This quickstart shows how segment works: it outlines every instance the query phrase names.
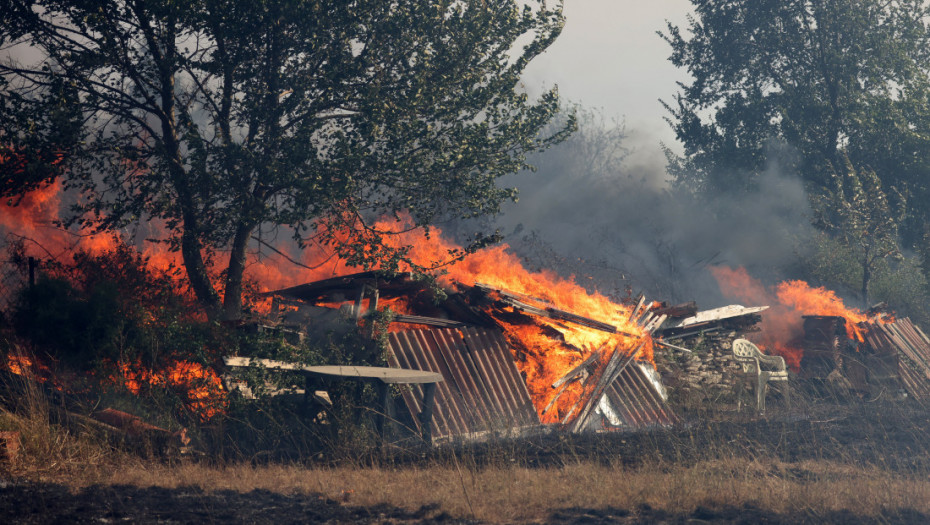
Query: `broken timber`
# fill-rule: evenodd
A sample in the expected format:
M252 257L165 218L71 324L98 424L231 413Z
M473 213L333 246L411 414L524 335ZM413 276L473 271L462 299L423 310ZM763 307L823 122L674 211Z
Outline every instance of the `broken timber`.
M430 317L402 314L395 314L391 322L414 324L419 324L447 328L459 328L465 326L465 323L453 320Z
M486 292L494 292L498 294L502 297L502 302L524 312L542 317L571 322L609 333L620 333L619 329L613 325L575 314L549 306L541 308L527 303L526 300L535 300L543 303L547 303L547 301L526 296L503 290L481 283L475 283L475 287Z
M570 383L583 374L587 374L586 379L590 374L589 367L597 361L602 356L603 347L596 350L578 365L558 380L553 383L551 387L559 389L543 411L543 414L547 413L554 405L556 401L566 389ZM575 407L573 408L566 417L570 416Z
M645 297L642 297L630 317L639 325L643 327L643 334L640 338L640 342L631 352L627 353L621 347L622 343L617 345L606 364L600 371L590 374L585 380L582 387L584 392L588 392L589 384L593 383L593 387L587 397L582 395L563 420L563 424L569 421L582 401L584 401L581 411L572 424L571 431L580 432L586 425L590 416L599 404L607 389L634 360L636 356L645 345L648 339L665 321L669 317L665 314L655 315L646 308L642 308L645 302Z

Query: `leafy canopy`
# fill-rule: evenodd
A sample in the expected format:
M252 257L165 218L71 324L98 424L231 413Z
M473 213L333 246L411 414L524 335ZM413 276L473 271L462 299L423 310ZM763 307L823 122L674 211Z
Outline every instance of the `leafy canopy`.
M926 172L927 130L928 72L930 68L930 6L919 0L694 0L695 13L685 30L671 24L661 36L672 46L671 63L688 71L692 78L666 107L670 111L669 121L686 150L683 159L672 158L672 170L681 184L705 191L738 191L750 188L767 161L767 142L774 141L790 144L800 152L797 168L815 191L827 191L831 184L831 174L845 171L844 152L855 166L871 166L890 188L904 182L912 184Z
M566 137L572 122L548 135L539 133L559 108L555 89L531 102L518 86L525 65L554 41L562 27L561 9L538 2L459 0L356 0L345 2L318 0L53 0L7 1L0 41L13 58L0 62L1 102L20 97L50 103L59 84L69 88L69 106L80 115L80 143L68 151L69 185L83 192L76 216L97 229L117 229L139 220L162 219L167 227L166 241L181 252L192 289L211 313L220 310L220 290L224 291L223 314L235 318L241 307L242 280L249 240L262 225L290 227L299 241L324 243L354 264L367 267L380 263L391 269L404 260L404 248L389 249L372 219L407 212L416 228L450 217L470 217L497 212L502 201L515 198L516 190L495 185L498 177L527 167L526 156ZM229 254L221 287L203 255L221 250ZM30 118L40 120L42 103Z

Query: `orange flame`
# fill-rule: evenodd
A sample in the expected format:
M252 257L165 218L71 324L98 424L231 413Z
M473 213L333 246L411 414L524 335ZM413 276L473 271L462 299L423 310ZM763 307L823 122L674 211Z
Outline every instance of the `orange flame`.
M712 267L711 271L725 296L753 305L771 306L763 315L759 337L760 346L784 357L787 363L795 370L799 370L803 352L799 342L803 339L803 315L844 317L848 336L861 342L864 338L858 324L868 320L868 316L854 308L846 307L841 299L834 292L822 287L812 287L807 283L796 280L779 283L774 291L766 287L758 280L750 276L744 268Z
M438 279L441 284L451 286L460 283L471 286L477 282L506 291L528 296L527 301L542 307L552 307L609 324L626 333L610 333L581 325L534 316L531 324L520 324L496 317L505 331L515 355L518 368L526 380L529 392L539 415L544 422L557 422L569 412L581 394L580 384L574 382L559 397L555 405L548 412L542 413L558 392L551 386L598 348L606 347L606 358L617 347L631 352L635 342L644 334L642 328L629 321L632 308L615 302L598 293L590 293L570 279L562 279L550 271L531 272L524 268L518 257L510 252L506 244L478 251L453 264L443 267ZM288 274L268 260L250 267L252 271L258 270L268 280L261 283L289 286L355 271L336 259L321 265L322 260L313 260L313 256L323 256L320 251L308 251L302 261L305 265L319 267L315 270L295 268ZM429 238L415 231L388 236L387 241L393 248L409 248L408 256L416 264L427 267L447 258L460 247L442 238L442 232L434 228ZM383 221L374 225L378 230L400 232L408 229L409 222L402 220L397 222ZM652 362L652 344L642 346L637 358ZM391 307L407 314L405 304L395 302ZM388 303L381 301L379 308Z
M119 368L119 375L110 377L111 381L124 386L132 393L138 395L147 387L168 387L181 395L188 409L206 421L223 412L226 405L226 393L221 380L213 369L187 361L177 360L161 371L150 370L139 363L120 363Z
M470 285L479 282L540 299L553 307L613 325L623 333L609 333L579 325L538 318L533 325L521 326L502 322L516 350L518 367L525 377L537 410L542 411L556 394L551 384L577 365L595 349L604 347L610 352L616 347L628 352L642 335L642 328L628 321L632 308L612 301L598 293L590 293L570 279L563 279L550 272L530 272L523 267L518 258L502 245L474 253L444 269L439 281L447 286L459 282ZM51 225L60 213L60 184L56 182L27 195L19 207L0 206L0 227L17 231L34 239L47 249L65 253L70 250L83 249L94 255L110 249L123 240L111 235L87 235L78 238ZM277 255L251 255L246 276L262 284L264 291L351 273L356 270L319 247L312 247L297 254L281 251L304 264L303 268L285 262ZM428 267L461 248L441 238L441 232L436 229L427 239L418 230L386 236L387 242L396 248L410 248L409 255L415 264ZM137 392L146 384L166 384L166 375L142 369L127 369L123 370L127 389ZM167 251L164 244L148 245L144 252L154 267L181 266L177 254ZM580 394L573 386L561 396L555 409L541 416L545 422L556 421L570 409ZM377 230L398 232L409 230L409 219L402 218L396 221L382 221L375 225ZM652 361L651 345L644 345L637 358ZM219 384L217 379L209 378L208 383Z
M8 355L7 367L10 372L17 375L26 375L28 370L33 366L32 360L27 357L28 356L13 354Z
M458 282L470 285L477 282L540 300L539 306L550 306L612 325L623 333L612 334L577 324L536 317L532 325L519 325L496 318L503 327L514 351L518 368L526 380L529 392L542 421L546 423L558 422L569 412L582 392L578 382L572 384L560 395L553 408L542 413L558 392L551 386L598 348L605 347L607 358L616 347L628 352L643 333L642 328L629 321L632 308L612 301L599 293L589 293L571 279L564 279L549 271L531 272L524 268L518 257L504 244L478 251L445 268L439 282L447 284ZM440 259L459 247L441 238L441 230L426 238L411 233L394 240L412 248L410 254L414 262L425 265ZM651 345L644 345L637 358L652 362ZM561 337L552 337L553 332Z

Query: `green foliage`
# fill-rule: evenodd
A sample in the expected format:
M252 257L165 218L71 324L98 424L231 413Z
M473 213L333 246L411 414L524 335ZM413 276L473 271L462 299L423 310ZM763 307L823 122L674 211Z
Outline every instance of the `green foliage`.
M798 260L797 277L818 286L826 286L844 296L855 292L861 282L861 268L850 246L843 243L824 232L817 232L810 242L806 242L801 251Z
M558 92L551 90L532 103L518 87L524 67L556 39L563 24L560 7L549 9L545 3L424 0L332 2L285 0L246 2L235 0L163 0L90 2L8 1L0 38L7 46L31 46L41 57L33 63L0 62L0 103L34 92L37 100L53 103L54 86L65 84L73 91L68 106L82 116L81 141L69 154L68 184L84 192L75 219L100 229L118 229L128 223L153 218L164 219L172 248L180 250L193 292L212 315L220 310L219 283L207 272L203 254L229 249L223 285L226 317L239 317L246 249L257 227L289 227L299 241L322 243L352 264L366 268L379 264L390 270L405 261L406 247L390 247L385 241L390 232L375 227L372 220L407 213L415 227L425 229L439 219L496 214L503 200L515 198L516 190L495 185L500 176L527 168L526 155L565 138L572 123L550 133L540 133L558 110Z
M57 80L48 83L46 97L36 98L32 92L20 93L9 89L5 79L0 78L0 123L0 174L0 196L15 204L22 195L50 183L62 174L67 158L80 139L80 112L71 102L76 92L65 83Z
M22 288L15 302L11 318L17 333L46 353L63 361L66 366L86 370L102 362L141 361L152 364L168 350L196 358L203 357L202 344L207 336L188 317L189 302L176 292L176 279L167 272L154 271L148 268L147 260L130 247L121 244L111 251L96 255L77 251L70 263L46 263L47 274L34 285Z
M94 255L78 251L69 263L45 261L43 274L35 285L21 288L12 307L11 324L19 338L40 355L53 358L49 364L58 372L70 376L75 372L92 372L101 388L122 390L115 378L123 374L122 365L136 371L160 371L180 360L205 365L215 363L217 349L233 347L235 338L220 326L191 315L191 300L178 291L178 280L171 272L151 269L147 260L131 247L119 243L113 250ZM152 385L142 382L139 392L164 406L171 406L173 413L183 412L183 393L171 391L171 385L160 383Z
M918 0L831 0L823 3L809 0L694 1L695 14L685 31L671 24L662 35L672 47L671 62L693 76L668 107L670 124L685 147L684 158L671 157L671 169L680 184L703 191L738 191L751 187L768 160L766 145L770 140L788 144L800 152L798 164L785 167L800 172L816 194L830 189L832 173L844 171L844 152L855 166L872 166L886 188L897 187L905 194L925 195L928 151L927 112L930 31L925 23L930 7ZM911 199L923 218L930 210ZM918 219L904 232L913 240Z
M914 255L904 255L898 258L889 258L876 261L872 271L870 290L870 303L886 302L898 315L907 316L920 326L930 326L930 293L927 286L927 279L920 264L920 258ZM818 286L824 286L848 297L861 292L863 269L855 247L826 233L819 233L805 247L796 270L798 277Z
M850 250L861 268L861 296L865 309L870 306L869 289L873 272L879 263L889 258L900 259L902 255L898 243L898 224L900 214L896 214L890 205L877 175L871 170L856 170L847 157L844 172L834 176L833 190L819 202L820 206L818 221L823 229L831 233Z
M117 342L125 329L128 320L121 315L116 287L111 283L103 283L85 295L62 279L46 279L31 287L25 288L20 295L13 316L13 322L18 334L73 367L86 370L92 368L100 357L118 355Z
M926 254L925 231L930 215L930 163L930 52L929 4L918 0L833 0L822 2L808 0L694 1L695 11L686 31L671 24L662 35L672 48L671 62L693 76L669 105L669 121L686 150L682 158L668 152L670 170L678 183L699 193L738 192L751 188L771 159L770 144L785 144L799 153L795 162L782 163L780 168L801 174L820 214L818 225L844 242L859 265L859 294L864 302L869 302L871 275L890 257L900 257L900 245Z

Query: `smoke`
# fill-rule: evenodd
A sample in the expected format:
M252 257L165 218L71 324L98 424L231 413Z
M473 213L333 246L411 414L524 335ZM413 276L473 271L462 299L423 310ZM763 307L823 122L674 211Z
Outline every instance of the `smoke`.
M643 291L651 298L679 302L697 299L703 308L727 304L708 268L715 265L744 266L754 275L770 282L784 278L784 268L790 267L813 232L810 222L810 204L801 180L782 167L785 154L772 148L770 165L758 176L755 190L743 194L711 195L697 199L686 190L674 188L665 169L666 159L655 138L583 111L579 131L567 141L531 159L538 171L518 173L502 179L502 184L520 188L520 202L509 204L490 226L499 228L512 248L532 266L547 267L567 276L574 275L580 284L614 296Z

